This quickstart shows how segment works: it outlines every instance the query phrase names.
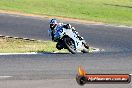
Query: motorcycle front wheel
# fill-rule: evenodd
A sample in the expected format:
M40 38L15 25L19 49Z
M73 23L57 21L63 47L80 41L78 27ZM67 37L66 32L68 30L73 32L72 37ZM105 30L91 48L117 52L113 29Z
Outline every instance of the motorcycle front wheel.
M70 52L73 54L76 54L76 50L74 41L70 38L67 37L63 39L65 46L68 50Z

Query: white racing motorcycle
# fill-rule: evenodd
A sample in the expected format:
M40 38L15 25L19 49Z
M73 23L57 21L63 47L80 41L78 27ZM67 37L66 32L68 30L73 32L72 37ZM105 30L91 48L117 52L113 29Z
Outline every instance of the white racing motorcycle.
M59 51L60 50L64 48L65 49L69 49L67 50L73 54L80 52L87 53L88 53L89 46L86 44L85 40L80 40L75 32L72 31L72 29L67 29L63 28L60 30L56 30L56 32L54 34L54 39L56 43L57 41L56 47Z

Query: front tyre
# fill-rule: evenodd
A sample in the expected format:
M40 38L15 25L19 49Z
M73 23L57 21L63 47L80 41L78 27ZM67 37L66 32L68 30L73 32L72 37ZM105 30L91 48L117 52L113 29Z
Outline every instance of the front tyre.
M68 51L72 53L72 54L76 54L76 50L74 41L70 38L68 37L67 37L63 39L65 47L69 50Z

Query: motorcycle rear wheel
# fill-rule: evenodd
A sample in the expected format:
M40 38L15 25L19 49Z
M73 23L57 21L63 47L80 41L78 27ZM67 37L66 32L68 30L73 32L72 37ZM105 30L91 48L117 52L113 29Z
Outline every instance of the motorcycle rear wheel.
M83 44L85 48L85 49L82 50L83 53L88 53L89 46L86 42L86 44L83 43Z

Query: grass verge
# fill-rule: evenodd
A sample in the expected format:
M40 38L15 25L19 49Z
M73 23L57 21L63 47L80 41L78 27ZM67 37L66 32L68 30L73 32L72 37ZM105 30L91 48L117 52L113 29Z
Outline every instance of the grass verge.
M55 52L59 53L68 52L68 50L64 49L58 51L55 46L56 46L56 43L51 41L32 41L20 39L8 38L4 37L0 37L0 53L20 53L35 52L39 52L37 53L41 52L45 52L49 53L49 52L53 53L51 52ZM95 48L91 47L90 47L89 51L88 49L89 53L92 53Z
M55 47L56 43L55 43L51 41L31 41L19 39L7 38L0 38L0 53L19 53L34 52L53 52L57 50Z
M30 13L42 15L55 16L67 17L71 18L75 18L79 19L88 20L94 21L107 23L118 24L132 25L132 0L0 0L0 9L5 10L10 10L22 12L26 13Z

